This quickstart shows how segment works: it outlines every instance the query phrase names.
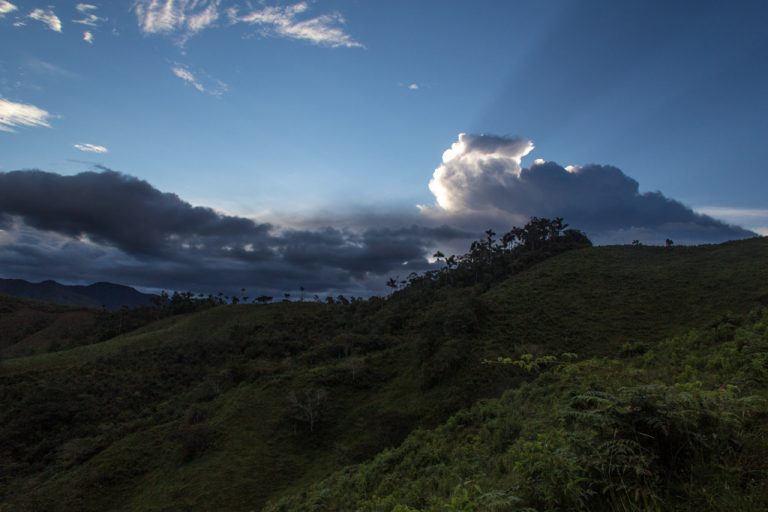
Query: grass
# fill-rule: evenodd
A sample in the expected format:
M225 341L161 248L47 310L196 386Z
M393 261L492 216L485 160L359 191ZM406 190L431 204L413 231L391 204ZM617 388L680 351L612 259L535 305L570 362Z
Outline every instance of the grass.
M703 380L712 364L728 352L725 344L696 365L688 359L699 345L679 343L691 333L725 328L731 315L743 319L748 311L768 302L768 240L754 240L694 248L602 247L563 253L487 289L404 290L387 300L341 306L310 303L222 306L189 315L169 318L108 341L40 355L5 360L0 367L0 435L0 510L257 510L284 497L290 510L308 510L323 488L332 489L365 464L390 470L370 470L362 490L381 480L380 510L428 503L404 500L393 489L416 477L400 471L389 454L402 450L418 458L416 447L425 440L456 455L406 466L425 474L433 470L437 507L474 499L508 482L497 466L479 462L495 449L501 458L519 432L545 432L560 420L556 412L569 392L602 383L618 384ZM483 358L577 352L582 360L568 373L537 376L506 367L481 365ZM312 387L328 391L327 407L317 433L295 419L287 393ZM479 466L484 470L482 494L465 482ZM506 424L504 406L519 410ZM427 480L413 484L428 496ZM371 491L366 496L350 494L350 499L373 500ZM712 380L704 389L720 385Z

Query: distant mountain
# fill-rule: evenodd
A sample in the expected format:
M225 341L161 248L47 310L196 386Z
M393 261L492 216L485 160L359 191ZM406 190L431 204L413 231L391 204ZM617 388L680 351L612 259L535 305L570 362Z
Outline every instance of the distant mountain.
M142 293L131 287L107 282L100 282L85 286L79 285L64 285L52 280L48 280L38 283L34 283L21 279L0 279L0 294L33 299L60 304L82 306L98 308L105 307L110 310L116 310L124 306L132 307L151 304L151 300L154 295Z

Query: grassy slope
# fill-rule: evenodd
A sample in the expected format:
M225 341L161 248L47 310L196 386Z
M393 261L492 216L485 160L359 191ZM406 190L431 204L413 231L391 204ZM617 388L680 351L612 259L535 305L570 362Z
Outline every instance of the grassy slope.
M96 320L97 311L80 307L56 305L32 300L0 295L0 357L16 357L49 350L54 343L63 348L76 344L89 335Z
M346 468L267 507L268 512L357 510L362 511L471 511L594 510L651 511L661 510L764 511L768 496L768 307L724 320L708 329L666 339L642 354L626 354L618 358L593 358L545 368L534 380L460 412L435 429L414 431L398 448L382 452L369 462ZM611 408L611 401L629 398L634 400ZM665 452L667 442L674 449Z
M76 414L65 415L64 426L52 426L56 445L41 451L44 464L14 471L16 461L5 445L2 454L4 504L0 510L161 510L258 510L268 499L296 491L346 465L367 460L385 447L398 445L415 426L435 426L459 408L521 381L522 377L500 369L479 366L480 358L501 354L570 350L586 355L615 353L625 342L651 343L710 323L728 311L743 311L766 301L768 294L768 241L760 239L701 248L606 247L565 253L490 289L477 299L479 329L460 345L459 363L440 347L425 352L424 333L432 316L453 317L452 307L462 308L468 290L448 290L433 298L395 297L379 310L350 317L343 308L311 304L278 304L270 306L227 306L163 322L103 343L34 357L6 360L2 372L4 405L33 382L43 390L35 395L44 404L47 385L98 396L89 401L73 400L72 409L110 410L111 417L77 420ZM286 400L288 390L320 385L329 391L329 409L320 432L310 435L291 419ZM364 362L364 369L353 379L347 358L340 357L349 331L358 333L353 350ZM426 384L425 367L441 357L448 358L448 369ZM405 317L404 326L392 328L392 318Z
M768 305L768 240L763 238L701 247L678 247L671 251L656 247L603 247L568 253L537 266L524 274L509 280L484 295L491 311L491 337L520 344L540 345L546 350L557 347L585 353L610 353L624 342L657 341L671 334L683 333L693 326L702 326L730 311L742 311L759 304Z

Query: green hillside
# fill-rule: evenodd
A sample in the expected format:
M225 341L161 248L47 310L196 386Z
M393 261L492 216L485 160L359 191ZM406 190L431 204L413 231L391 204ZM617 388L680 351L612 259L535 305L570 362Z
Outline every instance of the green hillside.
M105 341L1 361L0 368L0 511L77 510L169 511L174 510L476 510L726 510L758 510L766 498L768 425L765 403L752 397L768 398L768 345L765 309L768 304L768 240L762 238L713 246L664 248L619 246L569 250L499 280L475 278L471 286L413 284L387 298L342 304L292 303L220 306L200 312L169 317ZM658 430L651 430L645 417L629 422L627 412L646 411ZM501 356L519 364L484 364ZM527 353L538 368L523 369Z

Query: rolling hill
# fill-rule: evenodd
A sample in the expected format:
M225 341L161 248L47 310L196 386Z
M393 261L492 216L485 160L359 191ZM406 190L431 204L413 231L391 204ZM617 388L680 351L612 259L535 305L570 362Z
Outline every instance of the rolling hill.
M204 510L762 510L768 496L768 410L764 404L768 394L768 239L758 238L712 246L663 248L617 246L571 250L532 265L501 280L471 285L409 286L387 298L341 304L293 303L224 306L167 318L113 338L58 351L5 359L0 367L0 510L110 510L133 511Z

